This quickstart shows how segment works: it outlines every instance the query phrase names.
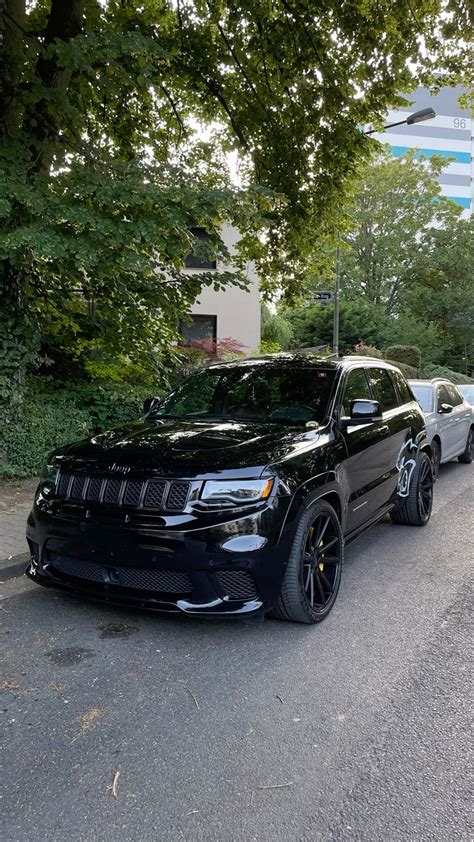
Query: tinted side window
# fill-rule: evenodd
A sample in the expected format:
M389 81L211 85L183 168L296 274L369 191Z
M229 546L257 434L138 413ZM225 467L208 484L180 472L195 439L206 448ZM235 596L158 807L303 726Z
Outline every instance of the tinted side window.
M344 389L342 402L344 415L348 416L350 411L350 404L352 400L361 399L371 399L371 395L365 371L363 368L351 370L346 379Z
M401 373L397 371L392 371L391 375L396 384L401 404L404 404L412 401L413 399L409 386L405 379Z
M368 372L370 385L372 389L375 398L381 405L383 412L394 408L398 406L398 401L392 381L387 370L384 369L370 368Z
M449 403L454 407L459 405L463 402L462 397L458 392L456 388L452 385L446 385L446 389L448 393L449 397Z

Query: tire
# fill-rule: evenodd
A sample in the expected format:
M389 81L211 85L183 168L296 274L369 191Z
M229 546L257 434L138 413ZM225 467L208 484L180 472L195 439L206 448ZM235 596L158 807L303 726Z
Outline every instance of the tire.
M473 429L471 426L468 436L465 449L462 454L458 456L458 461L463 464L471 464L473 459L473 452L472 454L474 444L473 439Z
M433 480L434 483L438 478L439 474L441 458L441 449L439 444L437 440L434 440L431 442L432 456Z
M392 521L397 524L420 526L426 525L430 519L433 499L433 470L431 460L427 454L422 452L419 456L411 478L407 496L403 500L390 514Z
M313 502L304 512L300 518L286 568L277 606L268 613L275 618L300 623L313 624L321 621L329 614L336 600L340 584L343 561L344 544L340 522L334 509L324 500Z

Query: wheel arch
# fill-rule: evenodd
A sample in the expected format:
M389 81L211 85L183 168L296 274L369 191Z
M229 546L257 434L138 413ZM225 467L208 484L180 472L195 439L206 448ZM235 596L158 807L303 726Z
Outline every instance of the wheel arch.
M335 478L335 473L317 476L301 484L294 492L282 530L291 522L298 519L302 508L307 508L316 501L322 499L329 503L334 509L338 517L344 535L345 530L346 510L344 504L342 491Z

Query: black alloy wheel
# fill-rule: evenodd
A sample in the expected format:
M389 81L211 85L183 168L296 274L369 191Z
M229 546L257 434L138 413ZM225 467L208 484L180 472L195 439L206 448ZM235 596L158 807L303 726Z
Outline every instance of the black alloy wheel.
M422 452L419 456L409 484L407 496L402 499L394 510L389 514L394 523L407 525L422 526L427 524L431 515L433 499L433 469L431 460L427 454Z
M336 512L325 500L312 503L300 519L284 577L278 605L270 613L275 617L296 622L309 623L316 623L325 618L334 605L340 585L343 560L343 539L340 525Z
M474 443L473 429L471 426L468 436L465 449L463 453L458 457L458 462L465 464L471 464L474 457L473 453Z
M441 451L440 446L437 440L433 440L431 444L432 456L433 480L434 482L438 479L440 467L441 457Z

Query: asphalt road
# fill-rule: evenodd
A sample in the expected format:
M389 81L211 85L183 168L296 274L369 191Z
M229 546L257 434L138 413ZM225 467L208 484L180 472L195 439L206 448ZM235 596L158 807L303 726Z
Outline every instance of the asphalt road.
M420 529L382 523L349 548L340 595L331 616L319 626L306 627L267 620L260 626L181 619L87 604L18 579L2 585L0 641L5 654L3 665L0 833L3 840L358 840L472 840L469 824L469 577L473 551L473 468L452 462L441 469L431 524Z

